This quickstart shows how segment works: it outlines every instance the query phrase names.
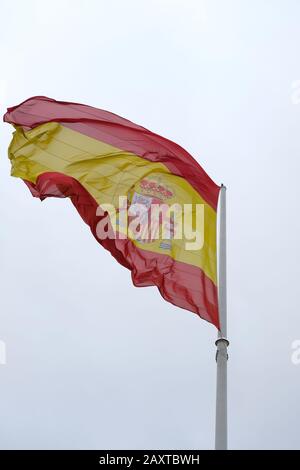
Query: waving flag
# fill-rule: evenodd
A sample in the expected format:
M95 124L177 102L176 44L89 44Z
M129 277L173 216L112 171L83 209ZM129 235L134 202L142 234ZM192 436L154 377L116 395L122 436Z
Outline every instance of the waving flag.
M13 176L23 179L33 196L43 199L49 197L69 197L84 221L88 224L95 238L124 266L131 270L132 280L135 286L157 286L161 294L167 301L195 313L219 328L216 261L216 213L219 189L196 161L180 146L146 129L112 113L81 104L57 101L46 97L37 96L7 110L3 120L13 125L15 129L9 151ZM150 214L150 207L162 207L165 203L184 205L191 213L183 213L184 222L191 224L181 237L174 236L178 223L177 216L170 217L167 229L168 236L154 230L148 238L139 230L142 225L147 233L148 226L142 222ZM125 230L136 215L135 208L143 205L146 209L138 224L139 236L133 236L131 231ZM194 220L196 206L203 208L201 234ZM126 199L127 219L120 216L123 206L118 205L122 197ZM117 218L108 211L108 205L118 207ZM191 243L191 235L188 231L201 239L201 243Z

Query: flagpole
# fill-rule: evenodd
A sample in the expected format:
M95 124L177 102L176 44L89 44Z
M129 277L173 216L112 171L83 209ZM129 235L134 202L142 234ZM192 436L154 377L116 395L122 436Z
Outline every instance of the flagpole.
M226 187L222 184L220 192L220 202L219 215L220 219L219 226L219 304L220 330L216 341L217 353L216 351L217 373L216 396L216 413L215 436L215 450L227 450L227 362L228 358L227 349L229 343L227 339L227 302L226 279Z

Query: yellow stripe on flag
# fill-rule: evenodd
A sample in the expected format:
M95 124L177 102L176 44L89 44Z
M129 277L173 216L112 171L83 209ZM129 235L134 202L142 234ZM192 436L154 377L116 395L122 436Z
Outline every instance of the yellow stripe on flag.
M126 152L110 145L70 129L58 123L49 122L24 132L22 128L17 127L12 141L9 148L9 154L12 164L12 175L35 183L38 176L46 172L59 172L76 179L89 192L99 205L108 203L118 206L120 196L127 196L134 186L145 177L156 175L163 177L165 183L176 189L173 202L181 204L204 204L204 245L201 250L191 251L186 250L184 246L185 240L172 240L172 250L170 255L176 260L196 266L201 268L212 281L217 285L216 262L216 212L184 178L173 175L164 164L157 162L152 162L132 153ZM132 241L142 249L156 253L165 253L157 242L146 243L141 247L140 242Z

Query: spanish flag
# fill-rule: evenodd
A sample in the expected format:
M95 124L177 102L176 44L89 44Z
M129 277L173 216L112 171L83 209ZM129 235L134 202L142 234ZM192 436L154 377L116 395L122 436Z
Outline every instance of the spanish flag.
M134 286L157 286L164 299L175 305L195 313L219 328L216 250L216 212L220 187L216 185L190 154L177 144L115 114L82 104L58 101L42 96L35 96L8 110L3 120L13 125L15 129L8 152L12 168L11 174L22 179L30 190L32 195L42 200L48 197L69 197L82 218L87 223L98 242L112 254L117 261L130 270ZM202 242L191 249L186 242L192 239L184 232L182 237L167 237L163 234L149 238L132 236L130 231L125 232L125 225L130 223L130 209L135 202L147 207L153 204L177 204L188 207L203 207L203 224L201 236ZM108 205L118 207L120 198L125 196L129 206L128 219L113 221L107 209ZM114 232L107 229L107 236L99 236L99 227L104 227L108 217ZM193 208L191 219L184 212L184 219L197 228L194 221L195 212ZM170 232L177 223L173 217L169 225Z

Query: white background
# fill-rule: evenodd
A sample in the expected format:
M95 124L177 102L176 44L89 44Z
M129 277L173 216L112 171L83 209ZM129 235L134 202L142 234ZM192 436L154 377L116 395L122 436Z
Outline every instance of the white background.
M300 3L296 0L208 0L143 0L109 1L100 0L0 1L0 112L34 95L45 95L62 100L81 102L115 112L179 143L191 153L217 183L226 183L228 190L228 333L230 341L229 384L229 447L233 448L300 448L299 409L300 366L291 363L292 342L300 338L299 301L299 228L300 82L299 42L300 38ZM22 448L139 449L192 449L213 448L215 399L215 328L192 314L164 302L155 288L136 289L131 283L130 272L121 266L96 242L68 200L36 200L20 180L9 177L10 167L6 152L12 133L9 125L1 124L0 142L1 280L0 339L6 343L7 365L0 365L0 447L4 449Z

